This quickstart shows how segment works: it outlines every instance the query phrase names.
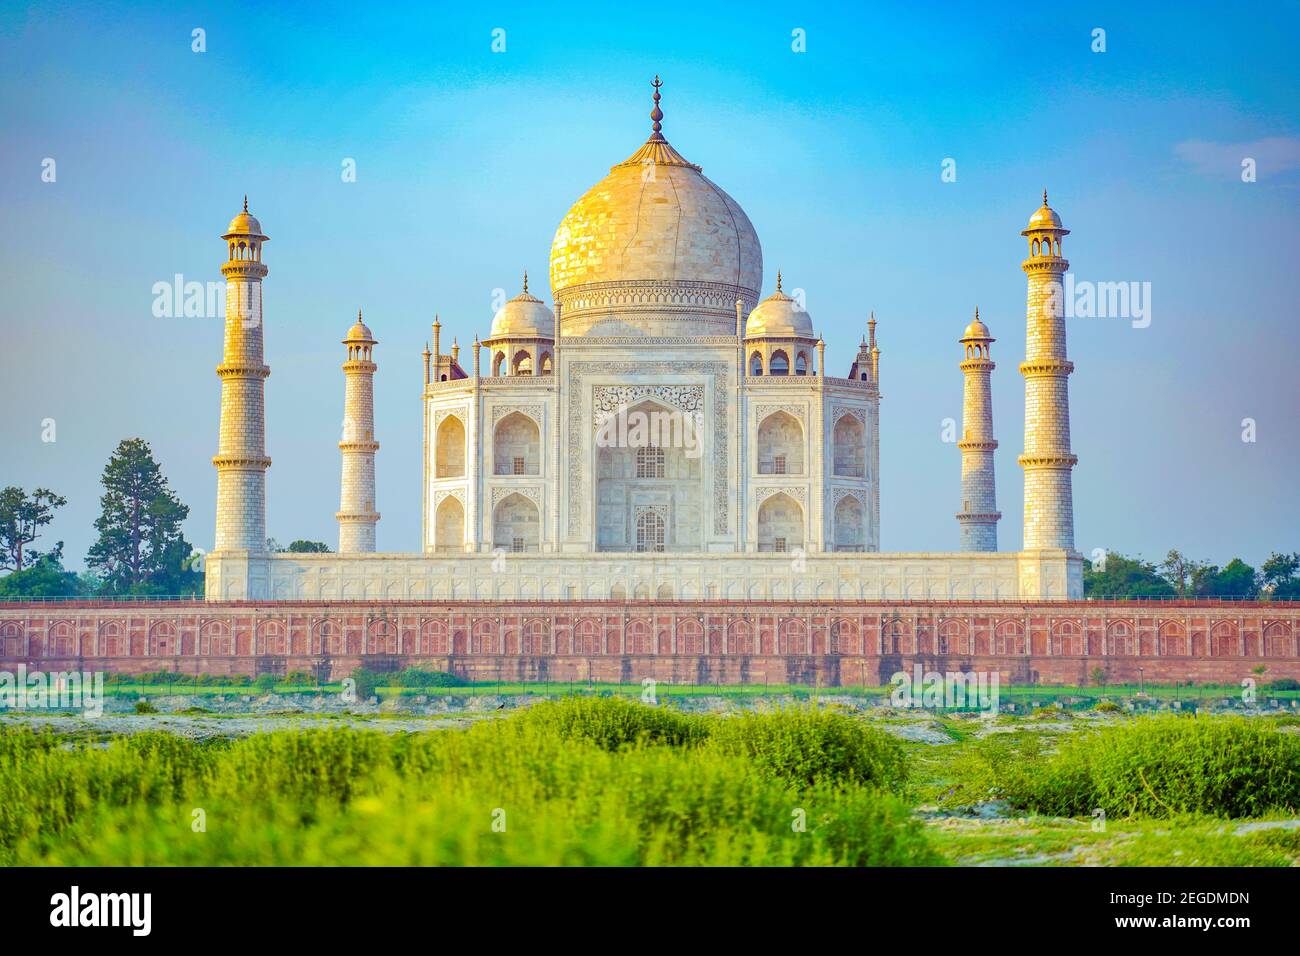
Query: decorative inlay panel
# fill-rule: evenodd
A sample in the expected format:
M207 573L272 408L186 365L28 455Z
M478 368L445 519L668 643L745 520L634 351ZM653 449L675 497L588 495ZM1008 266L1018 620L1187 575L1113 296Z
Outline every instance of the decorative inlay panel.
M832 492L832 510L844 497L854 497L865 509L866 503L864 500L864 491L860 489L841 487L835 487Z
M536 486L521 486L517 487L509 486L497 486L492 488L491 499L491 504L493 511L500 501L513 494L518 494L532 501L541 510L542 506L543 492L541 488Z
M655 398L684 412L698 416L703 415L704 403L704 387L700 385L645 385L597 386L593 388L593 410L596 424L600 424L609 416L645 397Z
M806 406L799 404L765 404L755 406L756 420L760 423L771 414L778 412L785 412L789 414L802 424L806 424Z
M493 428L503 418L510 414L517 412L529 417L541 428L544 407L540 404L527 404L525 405L498 405L493 408Z
M769 498L780 493L784 493L802 504L806 503L807 497L805 488L800 486L756 487L756 500L760 505Z

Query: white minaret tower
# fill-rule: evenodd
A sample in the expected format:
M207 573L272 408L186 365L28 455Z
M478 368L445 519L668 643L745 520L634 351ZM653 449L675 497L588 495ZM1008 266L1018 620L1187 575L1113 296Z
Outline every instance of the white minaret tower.
M226 279L226 306L223 359L216 371L222 383L218 454L212 460L217 469L215 552L233 551L260 552L266 551L265 473L271 462L265 453L264 382L270 371L263 363L262 282L268 271L261 261L262 244L267 240L257 219L248 213L246 196L243 209L230 223L226 234L222 236L228 246L228 259L221 270Z
M380 516L375 510L375 453L380 445L374 440L373 377L377 367L373 360L374 339L359 310L357 320L342 342L346 347L346 360L342 365L345 381L343 437L339 443L342 459L341 504L336 516L339 523L339 553L375 552L376 548L376 524Z
M1070 265L1062 255L1061 240L1068 232L1057 213L1048 206L1046 189L1042 204L1021 234L1029 240L1029 257L1021 264L1028 277L1026 360L1019 367L1025 379L1025 415L1024 452L1018 459L1024 470L1024 550L1074 549L1072 494L1072 469L1078 460L1071 452L1068 381L1073 365L1067 359L1062 277Z
M960 342L964 347L964 359L959 366L964 374L963 411L963 435L958 444L962 457L962 509L956 516L960 526L960 551L997 551L997 522L1001 516L996 507L994 452L999 443L993 438L991 403L991 373L996 366L990 357L990 344L994 341L986 325L980 320L977 307L974 319L966 328Z

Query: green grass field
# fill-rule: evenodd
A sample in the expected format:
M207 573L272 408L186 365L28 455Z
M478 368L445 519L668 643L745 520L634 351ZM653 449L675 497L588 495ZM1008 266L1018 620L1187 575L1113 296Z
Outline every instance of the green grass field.
M465 729L388 733L359 728L306 729L202 740L155 730L126 734L52 732L0 721L0 865L1158 865L1288 866L1300 864L1300 737L1295 716L1142 716L1054 709L1041 715L978 718L811 702L755 712L732 706L720 713L694 713L670 706L649 707L620 696L577 695L475 722Z
M1134 700L1209 702L1241 698L1241 688L1237 687L1136 685L1050 686L1014 685L999 687L1000 698L1011 703L1056 702L1075 708L1086 708L1101 700L1125 701ZM574 681L522 682L481 681L446 687L400 687L379 685L375 691L381 699L415 696L461 698L496 696L562 697L576 695L619 696L639 699L644 691L641 683L613 683ZM888 697L891 687L853 686L820 687L802 684L672 684L658 681L654 688L658 698L722 697L727 699L775 696L804 700L830 696L882 700ZM176 680L139 683L124 681L106 684L106 693L112 696L153 696L157 695L240 696L265 693L250 684L200 684L178 675ZM323 683L273 685L273 694L340 694L345 686L339 681ZM1300 699L1300 690L1272 690L1262 685L1256 696L1263 700L1278 700L1284 707Z

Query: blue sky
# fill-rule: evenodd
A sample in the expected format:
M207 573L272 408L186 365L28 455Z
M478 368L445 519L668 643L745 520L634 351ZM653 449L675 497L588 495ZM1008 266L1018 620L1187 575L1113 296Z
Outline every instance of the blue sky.
M763 241L766 293L782 268L788 288L802 288L834 373L845 374L870 309L877 313L882 354L882 546L888 551L956 548L960 453L941 439L943 418L960 418L959 335L976 305L996 336L994 386L1001 547L1014 551L1020 540L1024 324L1023 227L1045 185L1070 230L1066 251L1078 280L1151 282L1151 325L1084 317L1069 322L1077 545L1159 557L1170 547L1219 562L1300 548L1300 399L1294 355L1300 285L1300 70L1294 54L1295 5L1114 4L881 6L772 4L292 6L228 4L7 6L0 14L0 188L7 224L0 232L3 484L47 485L70 498L51 529L77 568L92 539L102 466L121 437L146 437L190 512L187 537L205 550L212 542L221 321L153 317L153 284L173 277L219 282L224 227L246 193L267 234L269 534L337 541L341 338L361 305L379 341L376 399L381 550L415 550L419 540L420 354L435 310L464 347L489 327L494 289L515 291L523 268L543 297L550 237L570 203L646 138L651 76L663 76L664 131L672 143L744 206ZM1258 160L1257 182L1241 182L1244 156ZM192 29L206 30L206 53L191 52ZM357 161L357 182L340 181L345 158ZM44 158L56 160L57 181L41 182ZM1091 52L1095 27L1106 29L1106 52ZM791 51L792 30L806 31L806 53ZM1256 442L1241 441L1243 418L1255 419ZM46 418L56 420L57 441L41 442ZM491 52L495 28L505 30L506 52ZM947 159L956 160L956 182L940 180Z

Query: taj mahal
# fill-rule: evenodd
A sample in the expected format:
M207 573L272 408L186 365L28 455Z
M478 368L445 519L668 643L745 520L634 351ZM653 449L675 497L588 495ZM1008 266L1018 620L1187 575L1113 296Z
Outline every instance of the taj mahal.
M778 272L766 287L760 238L742 207L665 139L656 76L649 138L573 204L555 231L550 253L550 304L530 292L527 276L464 355L458 343L447 349L437 317L423 353L423 435L385 436L385 441L421 441L423 467L420 551L400 554L377 550L376 466L382 467L372 400L378 341L361 313L342 340L344 412L338 552L319 554L267 553L266 516L265 378L262 296L265 234L246 203L225 231L226 314L221 386L215 547L206 559L206 595L210 601L587 601L1066 600L1082 598L1082 560L1074 546L1066 336L1060 305L1065 227L1045 195L1023 231L1028 292L1024 363L1024 537L1021 549L999 551L991 393L993 336L977 312L953 343L954 375L963 375L963 419L953 467L953 552L881 551L880 451L881 357L874 314L869 317L859 350L834 371L812 317Z

